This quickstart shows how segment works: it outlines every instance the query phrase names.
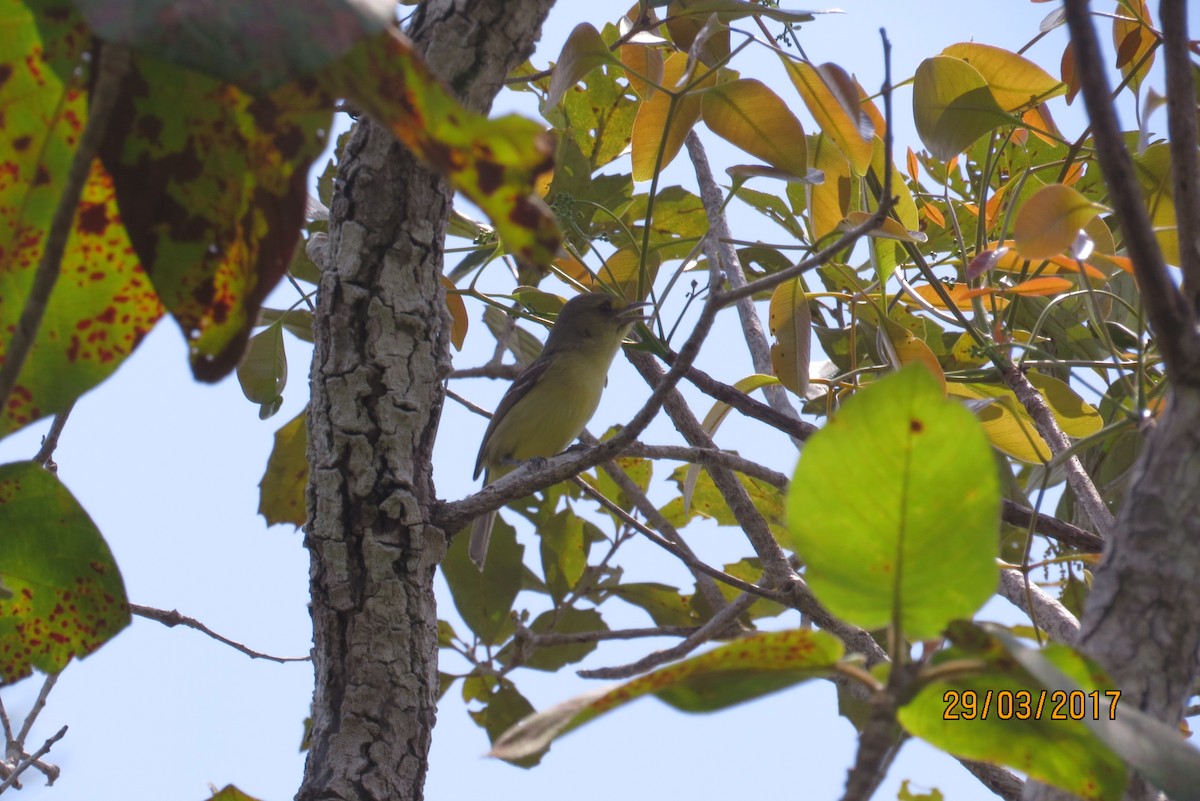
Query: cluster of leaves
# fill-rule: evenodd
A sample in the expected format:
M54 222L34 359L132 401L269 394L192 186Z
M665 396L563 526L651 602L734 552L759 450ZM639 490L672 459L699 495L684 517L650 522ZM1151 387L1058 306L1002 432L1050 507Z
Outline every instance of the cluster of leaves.
M898 716L903 727L957 755L1007 764L1085 797L1119 797L1130 753L1101 723L1028 719L1018 728L941 726L944 691L1070 688L1101 693L1107 680L1071 650L1054 645L1031 655L1003 629L981 629L967 622L996 588L995 557L1028 570L1055 565L1062 603L1078 613L1092 558L997 519L997 500L1035 508L1044 493L1063 484L1063 455L1044 439L1031 413L1002 379L1013 369L1026 375L1114 510L1142 441L1136 422L1156 412L1164 389L1161 365L1140 313L1137 289L1086 133L1072 141L1055 124L1052 106L1077 92L1069 46L1057 78L1016 52L985 44L957 43L921 63L912 79L912 112L924 149L890 165L880 104L838 64L817 65L771 47L791 83L788 96L734 70L734 57L754 42L736 23L809 23L814 17L739 1L637 4L618 25L576 27L550 71L528 64L516 73L558 135L555 172L542 191L563 227L566 252L547 271L575 289L599 288L664 306L687 271L707 267L703 240L714 220L697 193L661 179L700 124L758 162L731 166L725 204L745 206L777 226L784 242L734 241L748 279L770 278L870 218L890 183L891 214L866 243L756 296L769 302L773 373L728 381L744 393L778 382L795 394L806 413L837 423L810 439L791 484L739 476L758 513L803 563L802 574L823 605L847 623L917 641L951 630L951 642L921 672ZM499 520L485 573L469 565L463 536L455 539L443 567L467 634L442 623L440 645L464 659L466 671L442 674L442 692L457 682L500 757L531 765L554 737L647 692L689 712L717 709L818 674L843 671L877 688L823 633L787 631L745 639L639 678L612 692L573 700L500 735L534 710L517 688L518 667L552 671L583 660L609 635L604 606L616 598L645 612L658 636L684 637L702 628L717 612L700 588L624 580L617 552L634 534L635 497L605 470L581 478L611 503L603 525L576 514L585 490L565 483L507 507L537 529L539 557L530 560L511 526ZM670 474L680 492L656 512L677 530L699 517L734 526L739 521L707 471L684 464ZM1124 81L1118 92L1138 90L1160 41L1144 2L1120 2L1112 28ZM1135 161L1168 262L1178 253L1165 144L1143 133ZM464 297L485 298L475 285L479 268L502 256L485 227L464 228L474 247L448 274ZM521 364L537 349L534 338L490 308L484 318ZM517 265L514 298L538 315L555 307L535 286L547 275ZM936 381L914 379L913 408L896 401L908 391L879 377L916 362ZM788 610L787 605L759 598L736 620L743 633ZM763 580L763 561L754 554L716 569L750 584ZM1165 786L1186 785L1192 766L1175 773L1154 760L1133 764ZM619 464L639 492L652 483L651 460L625 456ZM1064 485L1057 516L1091 529ZM647 350L665 353L675 332L663 326L645 337ZM731 408L718 401L703 424L711 435ZM460 335L468 326L465 308L451 309ZM813 336L828 360L810 365ZM1043 543L1047 560L1031 564L1034 542ZM925 430L954 417L954 432ZM1149 736L1164 744L1172 735L1160 727ZM1039 36L1062 23L1055 11ZM726 601L742 591L721 585Z
M192 370L199 380L217 381L238 366L264 299L291 264L306 207L308 167L324 146L336 99L350 98L491 215L509 252L524 260L547 261L559 246L555 218L532 190L550 164L549 140L538 124L514 116L492 120L463 108L432 75L396 27L390 2L218 4L200 18L169 3L148 3L117 13L103 0L3 0L0 10L5 35L0 46L0 94L6 133L0 149L0 322L0 436L70 408L76 398L112 374L166 311L174 317L187 339ZM38 668L56 673L74 656L86 656L129 621L119 572L99 533L52 473L30 462L4 466L0 504L4 548L0 678L9 683ZM282 382L251 364L243 370L268 407ZM306 326L293 315L278 318L298 332Z

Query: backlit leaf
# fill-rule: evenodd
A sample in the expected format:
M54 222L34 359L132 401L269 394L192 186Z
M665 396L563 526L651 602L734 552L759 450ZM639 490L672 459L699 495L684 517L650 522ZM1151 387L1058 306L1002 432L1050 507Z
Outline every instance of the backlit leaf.
M1029 60L1002 48L976 43L959 43L943 49L942 55L961 59L976 69L984 79L998 105L1005 111L1011 111L1035 105L1067 91L1067 87Z
M982 135L1001 125L1013 122L1013 118L999 106L979 71L962 60L946 56L937 56L923 61L917 68L913 90L913 110L918 133L923 143L936 158L946 162L963 151Z
M594 27L587 23L580 23L570 33L555 64L549 90L542 106L543 111L556 107L568 89L574 86L591 71L606 63L616 64L620 61L610 50Z
M898 620L907 639L935 638L950 619L971 617L995 590L999 500L995 461L979 424L963 406L944 397L940 386L925 368L913 365L876 382L847 400L828 424L806 442L787 499L792 546L807 566L805 577L820 602L838 617L868 629L879 628Z
M702 103L702 118L710 130L743 150L775 167L802 179L808 172L805 134L799 121L777 95L759 81L751 79L741 79L720 84L704 93Z
M307 458L307 419L308 411L307 407L275 432L271 454L262 478L259 483L259 512L269 525L289 523L300 529L307 521L306 492L309 472Z
M688 65L687 53L675 52L665 60L663 71L663 91L657 92L639 106L632 130L632 174L635 181L649 180L658 169L665 168L678 153L687 135L701 116L702 100L697 90L713 85L717 76L711 72L686 94L676 94L684 88L678 85Z
M1062 184L1051 184L1042 188L1023 203L1016 215L1013 234L1017 251L1026 259L1057 257L1072 245L1079 233L1090 220L1105 208L1085 197L1076 190Z
M813 117L819 129L835 143L856 175L864 175L872 159L871 120L862 109L852 80L835 64L825 64L818 67L806 62L799 62L784 58L783 62L790 78ZM817 169L821 169L820 165L814 164Z

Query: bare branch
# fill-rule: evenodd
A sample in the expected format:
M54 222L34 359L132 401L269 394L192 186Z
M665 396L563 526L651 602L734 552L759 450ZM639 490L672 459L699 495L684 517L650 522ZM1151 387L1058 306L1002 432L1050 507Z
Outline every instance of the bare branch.
M279 657L255 651L243 645L214 632L202 623L175 610L168 611L134 604L130 604L130 611L136 615L159 622L168 627L174 627L180 625L196 630L255 659L263 659L279 663L311 661L311 657Z
M638 456L653 459L665 459L723 467L763 481L779 489L784 489L788 484L787 476L731 452L707 448L664 445L650 445L639 442L630 446L624 453L628 456Z
M1055 456L1063 455L1071 446L1070 440L1059 426L1045 399L1031 383L1020 369L1010 364L1003 370L1003 377L1006 384L1014 393L1033 420L1036 428ZM1115 520L1077 456L1071 454L1063 462L1068 484L1074 493L1077 501L1102 539L1112 537Z
M1028 528L1032 522L1034 532L1040 535L1057 541L1071 548L1088 553L1101 553L1104 546L1104 539L1093 533L1049 515L1042 514L1004 498L1002 509L1002 519L1011 525Z
M1194 316L1170 277L1150 222L1131 158L1125 146L1114 106L1111 101L1105 68L1090 15L1087 0L1065 0L1064 9L1076 62L1076 75L1080 78L1082 96L1092 125L1096 155L1108 187L1109 199L1124 234L1124 245L1131 259L1141 291L1141 298L1152 325L1170 377L1178 382L1195 382L1200 372ZM1194 114L1194 104L1189 103L1190 113ZM1186 30L1178 33L1186 37Z
M52 457L68 418L74 406L73 400L67 406L56 414L49 430L43 439L38 453L34 456L33 461L52 472L56 472L56 465L52 462Z
M695 129L688 133L685 141L696 175L701 198L709 225L709 231L705 240L705 249L710 260L720 264L731 288L737 289L745 286L747 282L739 257L731 241L733 237L723 210L723 195L712 174L704 147ZM758 373L773 374L769 345L752 298L746 295L735 302L741 322L741 326L754 368ZM792 406L783 387L776 385L764 388L770 407L791 418L798 418L798 414Z
M1017 775L1002 767L960 758L959 763L982 783L987 788L1006 801L1020 801L1024 790L1025 784Z
M686 379L707 395L725 403L749 417L759 420L787 434L797 440L805 440L818 430L817 426L782 413L732 386L719 381L698 368L691 366L685 374ZM673 364L678 355L672 352L667 354L666 360L668 364Z
M35 722L46 704L49 694L57 682L59 673L47 674L36 700L27 714L20 731L15 738L16 743L23 748Z
M543 634L533 632L519 624L515 634L516 639L540 647L591 643L610 640L625 640L656 637L686 637L696 633L700 628L696 626L666 626L615 630Z
M611 679L621 679L635 676L685 656L696 648L721 634L744 612L757 600L754 595L744 594L718 612L707 622L684 641L670 648L652 653L632 663L623 666L577 671L582 678Z
M57 767L41 763L41 759L50 751L53 745L63 738L68 730L68 726L64 725L57 733L48 738L42 746L35 752L22 760L0 784L0 793L17 783L20 774L30 767L36 766L46 774L48 779L48 784L52 784L59 772Z
M1017 570L1006 569L1000 571L1000 585L999 594L1024 611L1038 628L1047 632L1051 640L1072 646L1078 638L1079 620L1060 603L1035 585L1028 581L1028 577Z
M1168 126L1173 192L1184 294L1194 313L1200 308L1200 162L1198 158L1197 115L1188 29L1188 3L1184 0L1163 0L1160 4L1160 20L1165 56Z

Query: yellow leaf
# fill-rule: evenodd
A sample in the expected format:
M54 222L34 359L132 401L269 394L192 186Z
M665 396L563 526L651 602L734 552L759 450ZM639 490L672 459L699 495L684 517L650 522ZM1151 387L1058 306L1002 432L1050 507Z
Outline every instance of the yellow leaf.
M826 64L816 67L806 62L796 62L784 57L783 62L792 81L820 130L832 140L847 160L856 175L864 175L872 160L872 123L870 117L860 107L858 94L851 79L838 65Z
M925 342L914 335L911 331L895 321L887 319L885 328L900 366L916 363L924 365L936 378L945 393L947 384L944 372L937 357Z
M975 410L976 415L994 447L1009 456L1028 463L1042 463L1049 460L1053 454L1037 432L1032 419L1024 409L1011 391L994 385L951 383L946 387L949 395L976 401L993 401L987 405Z
M443 274L440 278L445 294L447 308L451 318L451 341L456 350L461 350L468 330L468 316L464 301L453 283Z
M1055 295L1075 288L1075 284L1068 279L1054 276L1045 276L1024 281L1004 290L1008 294L1027 296Z
M1017 214L1014 226L1014 240L1018 251L1026 258L1045 258L1058 255L1071 246L1082 229L1098 212L1106 210L1103 206L1087 199L1075 189L1061 184L1052 184L1042 188L1024 202Z
M805 134L799 121L776 94L758 80L741 79L717 85L704 93L702 103L702 118L710 130L746 152L779 169L801 178L807 174L807 152Z
M677 94L681 88L677 85L686 71L688 60L687 53L677 52L665 59L663 70L663 91L658 91L640 105L633 125L631 137L632 159L632 176L636 182L651 179L657 170L665 168L678 153L687 135L700 117L702 101L698 92L715 84L716 72L710 72L685 94Z
M799 397L804 397L808 387L811 350L811 316L806 296L799 278L795 278L778 285L772 295L769 306L769 326L775 340L771 347L772 367L781 384Z
M816 242L837 229L849 209L853 188L851 168L847 160L826 135L817 134L810 149L813 168L822 172L826 178L822 184L806 186L807 205L810 210L811 239Z
M638 248L632 244L618 250L608 257L598 274L598 283L616 289L619 295L628 300L641 300L645 298L653 284L661 260L655 251L650 251L645 259L642 259Z
M881 225L870 232L866 235L873 237L918 243L927 242L927 235L918 231L908 230L898 221L890 217L884 219ZM872 214L868 212L855 211L848 214L841 222L838 227L842 230L849 231L861 225L871 218Z
M1007 112L1033 106L1051 97L1066 93L1067 87L1029 60L1002 48L975 43L959 43L942 50L942 55L961 59L975 68L983 78L998 105Z
M948 285L942 285L950 298L957 308L967 310L971 309L971 299L975 297L986 297L990 295L995 295L995 290L990 288L978 288L972 289L968 284L960 282ZM935 307L942 309L949 309L933 286L927 284L913 287L916 294ZM989 302L998 310L1005 308L1009 301L1001 297L992 297Z
M1152 20L1146 0L1122 0L1117 11L1120 16L1133 18L1129 20L1114 18L1112 32L1114 48L1117 52L1117 66L1128 79L1136 93L1141 82L1149 71L1154 62L1153 51L1157 44L1158 38L1151 28ZM1145 63L1138 64L1145 57Z
M662 83L664 66L661 48L655 45L641 44L634 44L621 45L619 52L621 61L625 68L626 76L632 89L643 100L647 99L657 91L657 86Z
M995 257L992 269L1013 273L1018 273L1040 269L1043 275L1053 275L1063 272L1080 273L1080 262L1067 256L1057 255L1042 259L1027 259L1015 250L1016 243L1012 240L1006 240L998 244L990 253L1003 248L1004 252ZM1083 269L1091 280L1102 282L1107 280L1107 275L1090 264L1084 262ZM1099 254L1093 253L1090 258L1094 260Z

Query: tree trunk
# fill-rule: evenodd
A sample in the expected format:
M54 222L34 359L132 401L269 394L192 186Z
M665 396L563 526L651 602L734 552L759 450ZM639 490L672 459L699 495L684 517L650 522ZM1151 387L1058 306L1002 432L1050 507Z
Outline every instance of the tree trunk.
M322 275L316 317L308 457L310 465L306 543L310 550L315 686L310 749L298 800L422 799L438 688L434 571L445 551L446 535L426 523L435 498L430 458L443 398L442 383L449 369L447 316L439 280L451 194L442 181L419 164L380 127L366 120L356 126L342 154L331 214L329 258ZM417 11L410 33L431 66L470 108L487 110L509 71L528 56L553 0L430 0Z

